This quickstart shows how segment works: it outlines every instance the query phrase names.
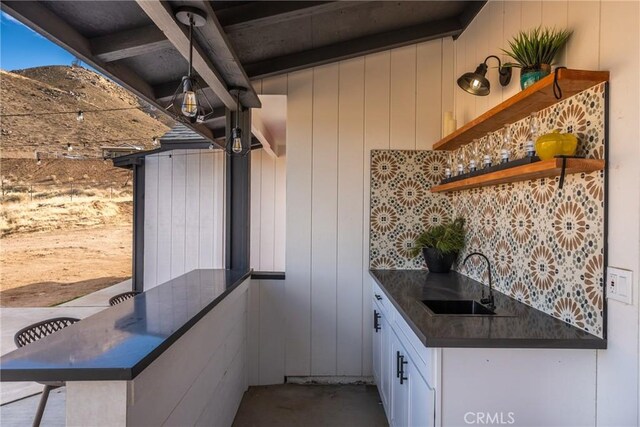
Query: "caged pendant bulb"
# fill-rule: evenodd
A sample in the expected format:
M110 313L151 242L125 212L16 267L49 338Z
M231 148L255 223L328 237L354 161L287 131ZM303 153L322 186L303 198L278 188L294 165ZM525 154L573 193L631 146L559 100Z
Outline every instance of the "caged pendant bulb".
M242 142L242 132L240 128L236 127L232 129L232 145L231 149L233 153L238 154L242 153L243 149Z
M182 113L187 117L196 117L198 104L197 103L197 99L196 95L194 91L189 90L184 92L182 105L181 108Z
M241 138L237 138L234 138L233 142L232 151L237 154L241 153L242 151L242 143Z

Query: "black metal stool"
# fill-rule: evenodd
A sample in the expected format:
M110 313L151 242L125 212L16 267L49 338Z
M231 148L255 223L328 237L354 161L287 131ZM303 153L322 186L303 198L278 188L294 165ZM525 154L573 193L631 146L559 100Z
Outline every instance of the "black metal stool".
M44 337L60 330L70 325L79 321L80 319L68 317L60 317L42 321L26 327L17 332L14 337L14 341L18 348L39 340ZM61 381L57 382L38 382L44 385L44 389L40 400L33 424L34 427L39 427L45 408L51 390L66 385Z
M139 292L131 291L127 292L126 292L116 295L109 299L109 304L110 306L114 306L139 294Z

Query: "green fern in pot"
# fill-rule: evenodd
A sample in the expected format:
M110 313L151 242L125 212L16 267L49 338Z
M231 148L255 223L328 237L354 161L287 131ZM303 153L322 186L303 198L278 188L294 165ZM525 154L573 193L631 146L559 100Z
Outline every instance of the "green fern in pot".
M445 273L449 272L453 263L464 246L465 242L464 218L458 217L452 222L446 222L440 225L434 226L420 234L415 241L410 254L414 257L418 257L422 252L429 271L435 273Z
M515 62L504 64L507 66L521 68L521 88L524 89L549 74L555 58L572 34L571 30L560 30L539 27L526 31L521 31L509 43L509 50L501 49L505 54L512 58Z

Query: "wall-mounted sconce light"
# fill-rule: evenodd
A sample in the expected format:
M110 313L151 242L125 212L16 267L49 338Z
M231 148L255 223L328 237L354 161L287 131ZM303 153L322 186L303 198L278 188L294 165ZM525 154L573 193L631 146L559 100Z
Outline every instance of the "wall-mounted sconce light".
M505 86L509 84L512 74L512 68L510 67L502 66L500 59L494 55L490 55L478 66L474 72L469 72L462 75L457 81L458 86L469 93L479 96L487 96L490 92L490 82L485 76L488 69L487 62L489 58L495 58L498 62L499 79L501 86Z

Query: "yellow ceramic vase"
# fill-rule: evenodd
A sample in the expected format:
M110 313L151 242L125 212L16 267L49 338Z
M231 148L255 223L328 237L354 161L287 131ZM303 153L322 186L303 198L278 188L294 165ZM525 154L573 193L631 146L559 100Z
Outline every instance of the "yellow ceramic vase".
M543 135L536 140L535 147L538 156L543 160L551 159L557 156L574 156L576 153L578 141L577 137L573 134L562 134L558 131L554 131L554 132Z

